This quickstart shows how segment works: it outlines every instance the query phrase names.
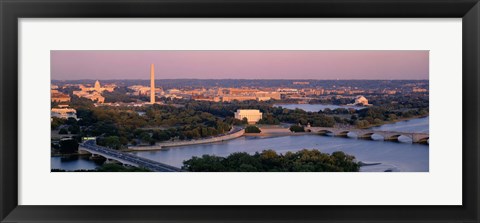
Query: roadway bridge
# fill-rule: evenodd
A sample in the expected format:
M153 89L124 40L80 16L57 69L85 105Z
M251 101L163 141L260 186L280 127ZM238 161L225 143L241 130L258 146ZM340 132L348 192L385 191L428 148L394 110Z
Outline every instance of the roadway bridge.
M307 130L309 129L313 132L326 135L326 134L330 134L334 136L347 137L347 133L354 133L358 138L371 139L373 134L379 135L383 137L385 141L398 141L399 136L404 136L410 138L412 141L412 143L428 143L429 133L415 133L407 132L385 131L380 131L368 129L358 129L350 128L352 129L342 128L318 127L308 127Z
M147 159L130 154L111 149L104 147L96 145L95 140L89 140L80 144L79 151L85 151L94 155L98 155L106 158L107 161L114 160L123 164L132 166L145 168L151 171L158 172L177 172L182 171L181 169L168 165Z

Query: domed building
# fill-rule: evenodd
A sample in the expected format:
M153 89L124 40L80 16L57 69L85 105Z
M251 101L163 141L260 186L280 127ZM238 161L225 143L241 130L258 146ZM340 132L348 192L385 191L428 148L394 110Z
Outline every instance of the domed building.
M356 106L360 105L361 106L370 106L372 105L368 103L368 98L367 100L364 96L360 95L356 97L354 103L350 104L347 105L352 105Z
M98 92L100 92L104 90L100 88L102 87L101 86L99 81L97 80L94 85L94 90Z
M363 96L357 96L357 98L355 100L355 104L359 104L364 105L364 106L369 105L368 102L368 100Z

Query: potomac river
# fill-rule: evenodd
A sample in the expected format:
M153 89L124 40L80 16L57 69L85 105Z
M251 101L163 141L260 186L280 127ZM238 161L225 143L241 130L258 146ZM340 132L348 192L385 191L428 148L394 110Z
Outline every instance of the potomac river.
M204 154L208 154L220 156L227 156L232 153L237 152L245 152L252 154L266 149L270 149L274 150L278 153L284 153L288 151L297 151L303 149L317 149L322 152L331 153L335 151L342 151L348 154L353 155L360 161L368 164L381 163L377 165L362 166L361 170L366 172L373 171L377 172L390 171L395 172L399 171L404 172L429 172L429 146L420 144L412 144L408 142L391 142L351 139L347 138L311 135L300 135L298 136L258 137L254 136L244 136L232 140L214 143L184 146L167 148L163 150L151 151L136 151L132 153L138 156L157 161L177 167L181 167L183 161L189 159L194 156L201 156ZM373 127L377 130L388 130L404 132L420 132L424 133L428 132L429 121L428 117ZM82 169L93 169L99 165L84 158L70 160L66 160L59 157L52 157L52 168L69 170ZM309 106L303 104L299 106Z

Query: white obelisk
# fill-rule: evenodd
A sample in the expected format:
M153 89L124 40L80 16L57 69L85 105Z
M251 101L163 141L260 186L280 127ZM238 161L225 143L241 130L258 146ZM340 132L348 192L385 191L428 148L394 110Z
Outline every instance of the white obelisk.
M151 64L150 84L151 85L150 94L150 102L151 104L155 104L155 86L154 69L154 64Z

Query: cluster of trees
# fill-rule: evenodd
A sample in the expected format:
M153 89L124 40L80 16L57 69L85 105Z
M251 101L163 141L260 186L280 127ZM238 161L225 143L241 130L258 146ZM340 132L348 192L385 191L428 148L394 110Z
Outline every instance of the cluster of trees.
M400 118L422 117L428 115L428 109L412 109L401 111L393 111L386 108L382 106L378 107L371 107L359 110L355 114L351 116L350 123L355 125L360 128L364 128L369 127L373 125L378 125L387 122L394 121Z
M292 110L275 107L271 111L266 113L267 118L263 118L259 123L271 124L275 123L270 123L268 117L270 114L281 122L293 123L297 123L302 125L306 125L310 124L311 126L318 127L333 127L336 123L334 116L327 115L321 112L307 112L303 110L299 109Z
M112 92L110 92L106 91L102 92L102 96L106 97L105 98L105 102L107 103L116 102L122 102L126 103L135 102L140 98L137 96L128 95L127 93L130 93L134 91L129 89L125 86L121 86L123 87L118 87Z
M293 126L290 126L289 130L292 132L305 132L305 130L304 126L295 125L291 125Z
M396 94L392 95L378 94L370 94L365 96L369 99L369 104L376 106L387 106L391 109L419 108L428 108L429 102L429 98L428 93L415 93L411 94ZM311 100L310 103L315 104L325 104L344 105L349 104L354 102L353 98L332 96L327 98L317 99Z
M63 119L55 117L52 117L51 126L51 130L58 130L58 133L63 135L66 134L79 134L81 130L80 131L80 127L76 119L73 118Z
M288 152L284 154L278 154L272 150L266 150L259 153L258 152L253 155L243 152L230 154L228 157L221 157L210 155L204 155L201 157L197 157L184 161L182 169L195 172L355 172L359 171L360 167L354 156L348 155L343 152L333 152L332 154L322 153L317 150L303 150L296 152Z
M399 95L377 96L369 97L369 103L370 103L376 106L381 106L387 109L392 110L399 110L416 108L419 109L427 109L428 111L429 105L429 98L428 94L420 93L419 94L403 95Z
M292 110L279 107L272 107L273 103L266 102L248 101L223 103L198 101L185 102L187 107L197 111L206 112L218 117L228 118L234 116L234 112L238 109L259 109L263 114L263 118L257 123L262 124L270 124L291 123L305 125L309 124L314 127L332 127L336 125L355 125L359 127L367 127L385 122L393 121L400 118L408 118L428 115L428 99L421 97L391 96L395 98L389 100L396 99L402 101L391 104L382 104L378 106L366 107L362 109L347 109L343 108L329 109L328 108L318 112L309 112L299 109ZM232 124L245 124L240 120L228 121Z
M55 119L52 122L52 129L60 128L61 133L81 134L79 136L94 136L99 137L97 141L99 145L105 146L116 149L119 149L130 143L133 144L153 144L158 141L177 139L181 140L203 138L227 133L231 129L233 124L241 121L231 118L225 118L217 117L207 112L198 111L185 107L166 106L156 105L146 108L112 107L97 107L91 106L83 100L75 100L78 120L72 119L67 120Z
M280 124L281 122L294 123L299 123L306 126L309 122L312 126L331 127L336 124L334 117L325 114L321 112L309 112L299 109L293 110L276 107L272 107L273 103L266 102L248 101L223 103L217 102L202 102L196 101L194 102L190 102L187 106L198 111L203 111L221 117L234 117L234 112L238 109L259 109L263 114L263 118L257 123L262 124ZM241 124L238 119L234 124Z
M261 131L257 126L253 125L250 125L245 128L245 133L260 133Z
M53 143L51 144L51 148L53 148L55 153L64 154L70 154L77 153L79 145L77 140L75 139L62 139L57 143Z

